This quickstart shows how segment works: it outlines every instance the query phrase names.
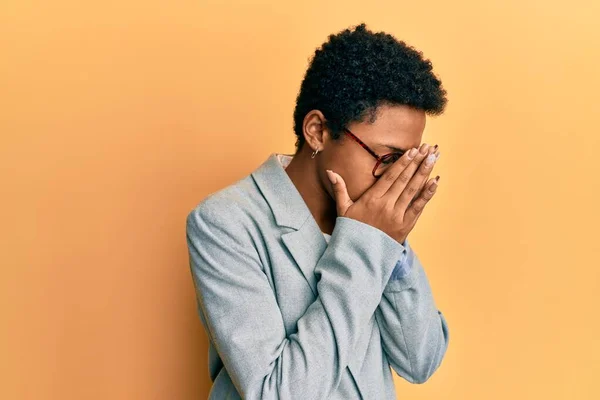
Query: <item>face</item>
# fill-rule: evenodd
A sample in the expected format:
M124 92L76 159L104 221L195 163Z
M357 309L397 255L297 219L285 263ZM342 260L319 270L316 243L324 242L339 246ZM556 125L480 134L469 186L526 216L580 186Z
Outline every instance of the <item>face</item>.
M403 105L381 105L377 111L377 118L373 123L366 121L349 124L347 128L379 156L400 150L407 151L414 147L419 148L426 122L425 112ZM341 175L346 184L350 198L355 201L371 186L378 180L372 173L377 160L358 143L346 134L342 132L342 137L336 141L332 140L327 129L323 129L322 136L322 142L314 147L322 149L317 156L319 178L331 197L335 198L325 171L330 169Z

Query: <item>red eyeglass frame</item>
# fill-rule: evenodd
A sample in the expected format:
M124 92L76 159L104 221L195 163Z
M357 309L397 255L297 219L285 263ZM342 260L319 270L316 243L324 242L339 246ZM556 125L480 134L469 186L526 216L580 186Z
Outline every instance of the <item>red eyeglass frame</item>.
M375 172L380 164L380 163L385 161L395 156L398 156L398 160L406 151L388 153L381 156L377 154L371 149L354 134L347 128L344 127L343 130L346 133L355 141L360 145L374 157L377 161L372 171L373 176L376 178L382 177L383 173L379 175L375 175Z

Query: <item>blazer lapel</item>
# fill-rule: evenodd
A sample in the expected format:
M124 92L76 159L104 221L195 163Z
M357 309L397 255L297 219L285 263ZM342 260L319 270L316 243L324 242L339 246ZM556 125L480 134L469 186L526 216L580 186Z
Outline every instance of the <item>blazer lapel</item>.
M316 278L314 274L314 270L318 261L327 247L327 243L318 225L314 219L302 197L277 159L277 153L272 153L264 163L251 174L257 185L270 206L278 226L291 228L295 230L282 235L282 240L304 276L314 295L318 295ZM365 331L351 360L348 367L361 393L364 393L358 378L360 374L361 366L367 350L372 332L370 326Z
M277 153L272 153L263 164L256 169L251 175L271 208L276 222L278 226L291 228L295 230L282 235L282 240L304 276L314 295L317 296L317 284L314 269L318 261L328 246L318 225L297 189L277 159Z

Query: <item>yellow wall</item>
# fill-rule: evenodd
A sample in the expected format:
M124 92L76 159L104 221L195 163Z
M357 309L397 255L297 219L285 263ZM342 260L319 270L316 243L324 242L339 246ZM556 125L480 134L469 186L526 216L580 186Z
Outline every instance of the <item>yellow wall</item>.
M372 29L386 31L424 51L449 92L447 114L428 120L424 140L440 145L442 155L436 170L442 176L438 193L411 234L412 243L426 267L438 306L447 316L451 333L450 346L440 370L424 385L411 385L396 376L398 399L600 399L600 308L599 179L600 3L596 1L495 0L491 1L305 1L301 2L137 1L52 1L4 0L0 6L0 172L1 176L0 399L205 399L209 389L206 337L196 313L184 232L184 216L205 196L252 172L273 151L293 152L292 116L294 100L310 55L330 34L363 21Z

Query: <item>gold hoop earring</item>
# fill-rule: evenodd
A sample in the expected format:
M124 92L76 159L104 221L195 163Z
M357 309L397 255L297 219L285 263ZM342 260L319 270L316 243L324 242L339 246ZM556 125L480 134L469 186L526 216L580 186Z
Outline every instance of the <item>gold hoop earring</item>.
M316 150L312 153L311 158L314 158L319 151L319 149Z

